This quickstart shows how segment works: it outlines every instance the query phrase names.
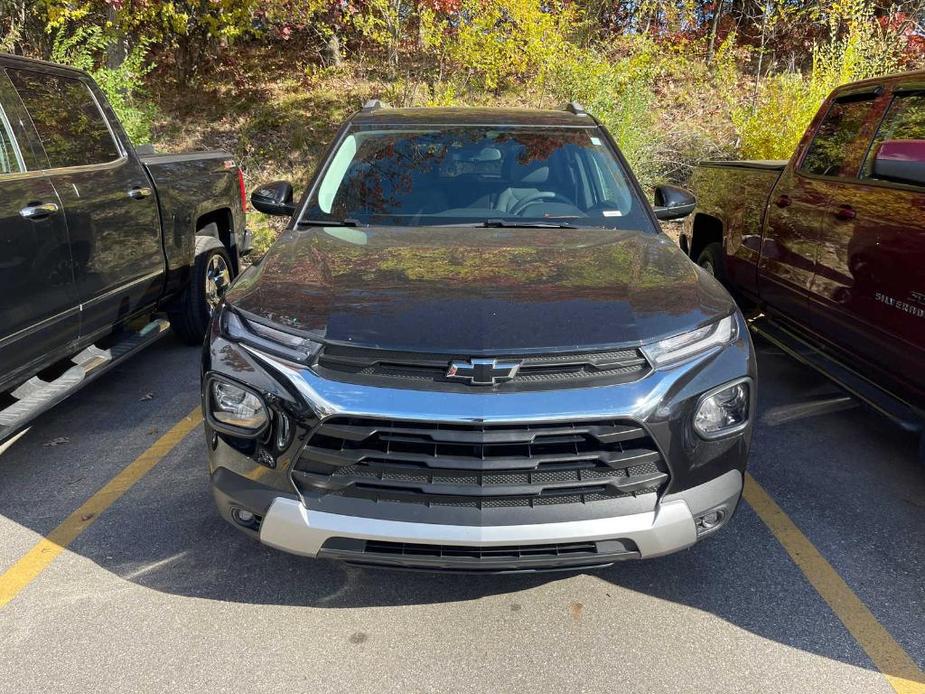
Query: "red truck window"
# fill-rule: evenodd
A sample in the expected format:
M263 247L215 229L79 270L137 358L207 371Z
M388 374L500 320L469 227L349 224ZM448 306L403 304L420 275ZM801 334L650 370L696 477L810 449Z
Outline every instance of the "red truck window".
M886 141L925 141L925 94L915 93L904 95L897 95L891 104L879 128L867 155L863 169L863 177L868 178L874 177L873 170L874 158L880 144Z
M867 143L861 141L864 137L863 132L865 123L874 103L873 98L866 98L862 100L854 99L833 102L820 125L802 163L801 172L815 175L839 177L855 177L858 169L850 165L857 160L854 156L859 146Z

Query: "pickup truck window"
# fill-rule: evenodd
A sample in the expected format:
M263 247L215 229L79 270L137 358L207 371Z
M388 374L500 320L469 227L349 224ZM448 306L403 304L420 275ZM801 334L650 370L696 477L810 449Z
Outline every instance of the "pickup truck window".
M25 171L24 163L13 133L10 122L1 104L0 107L0 175L4 174L17 173Z
M834 101L820 124L804 158L799 171L813 175L855 178L857 170L850 170L852 161L858 161L854 156L861 141L863 127L874 103L872 98Z
M894 99L885 115L869 150L863 169L863 177L868 178L874 178L872 173L875 154L879 145L888 140L925 140L925 94L914 93L903 95L897 95Z
M59 168L99 164L114 161L120 157L120 153L101 111L88 86L80 80L52 74L10 69L8 73L31 117L45 150L51 168Z
M412 127L391 126L355 127L341 141L308 204L303 218L314 220L355 219L362 223L408 226L449 225L479 225L491 219L568 225L654 231L645 206L638 198L622 166L603 134L595 128L434 125Z

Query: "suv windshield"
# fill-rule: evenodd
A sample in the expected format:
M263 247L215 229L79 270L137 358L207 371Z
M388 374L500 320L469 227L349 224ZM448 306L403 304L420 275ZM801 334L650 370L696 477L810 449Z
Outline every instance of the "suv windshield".
M366 126L353 128L343 137L309 200L301 220L326 221L354 220L358 223L409 226L498 223L577 226L653 230L653 226L623 168L600 129L590 127L434 126Z

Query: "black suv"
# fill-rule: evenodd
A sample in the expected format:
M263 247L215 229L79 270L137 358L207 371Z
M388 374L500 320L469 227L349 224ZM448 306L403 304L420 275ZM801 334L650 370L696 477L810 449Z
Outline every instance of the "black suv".
M681 218L694 207L690 194L666 185L658 188L651 208L608 132L576 104L561 111L457 109L390 109L372 102L343 126L298 206L285 181L262 186L250 198L259 211L292 216L289 227L264 258L241 275L216 313L204 352L203 393L213 490L222 516L264 543L293 553L368 564L465 571L514 571L601 566L623 558L659 556L686 547L728 523L740 499L754 408L755 359L745 322L727 292L660 232L657 219Z

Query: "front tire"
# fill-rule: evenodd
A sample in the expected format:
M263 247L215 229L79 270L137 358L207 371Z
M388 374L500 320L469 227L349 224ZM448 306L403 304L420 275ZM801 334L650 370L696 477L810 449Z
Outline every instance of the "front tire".
M724 263L722 244L718 242L713 242L704 247L700 253L696 261L699 266L708 272L714 277L721 282L725 281Z
M171 327L181 340L191 345L200 345L205 338L212 315L233 277L233 268L231 258L227 250L216 238L209 236L196 236L196 254L190 283L176 307L168 312Z

